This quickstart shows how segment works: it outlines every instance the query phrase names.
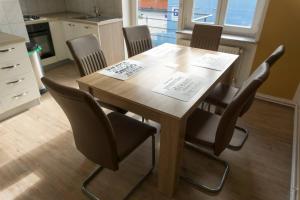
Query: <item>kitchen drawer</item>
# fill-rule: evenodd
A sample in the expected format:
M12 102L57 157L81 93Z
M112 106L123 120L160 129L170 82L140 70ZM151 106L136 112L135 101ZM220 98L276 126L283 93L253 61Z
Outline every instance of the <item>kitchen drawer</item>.
M81 25L82 31L82 35L92 34L97 35L98 35L98 26L94 25L89 25L83 24Z
M23 60L17 59L14 61L7 61L0 63L0 80L2 80L16 76L17 76L28 73L28 72L32 72L32 66L30 60L27 58L23 58Z
M38 92L37 87L36 79L33 73L28 73L26 74L20 75L13 77L8 78L0 80L0 97L6 96L6 95L18 93L18 92L28 90L28 88L35 88Z
M6 95L5 96L0 98L0 114L1 114L12 109L17 107L34 100L38 98L39 96L39 94L35 87L31 87L33 88L21 89L17 90L13 93Z
M17 44L12 44L5 46L0 46L0 64L9 62L13 62L18 60L22 60L27 57L28 58L27 50L25 46L25 43L15 43Z

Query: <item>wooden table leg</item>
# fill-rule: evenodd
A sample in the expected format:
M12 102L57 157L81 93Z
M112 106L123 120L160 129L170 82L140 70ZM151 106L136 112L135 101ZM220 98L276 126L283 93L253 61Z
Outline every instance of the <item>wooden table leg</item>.
M172 118L166 118L161 121L160 147L159 167L158 178L158 187L160 192L168 197L172 197L175 191L178 182L181 163L182 151L183 151L184 143L186 120L180 120Z

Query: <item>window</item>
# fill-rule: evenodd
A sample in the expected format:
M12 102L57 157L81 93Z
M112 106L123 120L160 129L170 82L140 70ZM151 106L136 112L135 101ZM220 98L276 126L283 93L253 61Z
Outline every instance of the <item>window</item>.
M215 24L216 22L217 16L218 0L196 0L194 1L193 12L192 21L196 23L200 23L201 22Z
M225 20L224 24L227 26L237 26L241 27L250 28L253 26L253 22L256 11L257 0L229 0L227 6Z
M265 10L268 0L183 0L184 4L184 10L183 14L185 19L184 21L183 28L192 28L195 23L203 23L223 25L224 27L224 32L227 33L243 35L256 37L256 35L259 31L259 26L263 18L262 16Z
M249 37L256 39L260 36L259 35L264 16L269 0L130 0L132 7L134 10L132 17L133 24L137 24L141 25L144 24L149 26L154 46L155 46L165 43L176 43L176 31L179 29L192 29L195 23L215 24L224 26L223 32L226 34L230 34Z
M138 14L137 24L142 25L148 25L150 30L152 39L154 46L156 46L165 43L176 43L176 35L179 13L179 0L138 0L138 11L137 16Z

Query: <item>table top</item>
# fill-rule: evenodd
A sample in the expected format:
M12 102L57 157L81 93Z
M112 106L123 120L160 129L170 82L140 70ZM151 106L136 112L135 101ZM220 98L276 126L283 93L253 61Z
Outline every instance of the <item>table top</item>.
M147 67L137 74L124 81L112 78L101 74L97 72L81 78L78 81L80 88L87 88L94 93L98 93L97 97L101 99L102 94L107 97L103 100L105 101L115 98L123 102L128 105L133 104L136 106L142 107L156 113L161 114L180 119L187 117L206 97L211 89L219 82L237 59L238 55L224 53L194 48L171 44L164 44L153 49L130 58L132 60L138 61ZM183 101L157 93L153 92L153 88L177 72L182 72L186 74L191 74L199 76L203 79L203 84L201 88L193 98L187 102ZM198 59L207 54L218 55L220 59L224 58L224 62L221 62L224 69L220 71L192 65L195 63L195 59ZM131 106L127 106L123 109L127 109Z

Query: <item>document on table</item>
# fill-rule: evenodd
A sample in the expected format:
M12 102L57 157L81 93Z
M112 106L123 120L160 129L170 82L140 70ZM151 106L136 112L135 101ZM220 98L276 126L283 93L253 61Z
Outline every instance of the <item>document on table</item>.
M177 99L183 101L187 102L191 100L200 90L203 86L204 82L203 77L198 76L190 74L186 74L181 72L177 72L170 77L169 77L153 89L152 91L157 93Z
M145 68L140 62L128 59L117 64L107 67L100 71L98 73L114 78L121 80L126 80L133 76Z
M232 60L232 55L223 54L214 54L208 53L192 61L192 65L195 66L209 69L217 71L223 71L225 68L227 63L231 60Z
M166 57L170 55L173 55L177 53L183 49L181 48L171 44L166 44L168 43L161 45L150 50L143 53L145 55L153 56L158 57Z

